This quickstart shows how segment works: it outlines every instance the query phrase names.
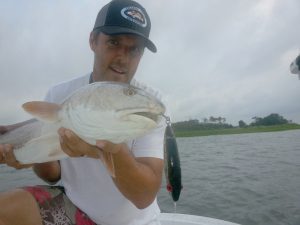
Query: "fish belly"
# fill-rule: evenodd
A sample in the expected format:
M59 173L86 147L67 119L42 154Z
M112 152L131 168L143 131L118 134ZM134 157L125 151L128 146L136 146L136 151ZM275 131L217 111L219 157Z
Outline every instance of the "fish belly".
M59 137L57 133L48 133L48 134L40 136L40 137L32 139L20 148L14 150L14 152L16 159L20 162L24 164L36 163L40 163L58 160L61 159L68 157L62 150L60 146L59 139Z

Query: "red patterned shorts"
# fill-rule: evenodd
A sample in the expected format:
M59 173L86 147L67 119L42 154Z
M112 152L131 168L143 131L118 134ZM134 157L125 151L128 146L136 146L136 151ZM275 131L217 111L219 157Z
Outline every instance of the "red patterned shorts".
M24 187L23 189L31 193L35 198L40 208L40 212L44 225L96 225L90 218L73 204L66 195L63 187L57 186L44 186L40 185L42 186Z

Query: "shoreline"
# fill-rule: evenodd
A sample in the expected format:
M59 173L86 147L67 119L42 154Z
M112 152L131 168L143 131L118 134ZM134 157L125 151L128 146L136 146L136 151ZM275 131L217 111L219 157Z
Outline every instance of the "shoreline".
M239 134L248 133L252 133L271 132L284 131L291 130L300 129L300 125L298 124L285 124L283 125L262 126L249 127L241 128L238 127L221 129L215 129L195 130L190 130L174 131L176 137L190 137L201 136L222 135Z

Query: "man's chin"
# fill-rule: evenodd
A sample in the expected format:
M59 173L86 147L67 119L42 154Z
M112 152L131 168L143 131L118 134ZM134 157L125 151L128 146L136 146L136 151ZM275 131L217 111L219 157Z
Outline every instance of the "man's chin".
M108 73L106 73L102 75L101 79L97 80L100 81L107 81L116 82L129 83L131 79L127 74L123 74L117 73L111 71Z
M118 82L129 83L130 80L129 80L128 76L121 74L114 74L114 76L110 77L111 79L111 81Z

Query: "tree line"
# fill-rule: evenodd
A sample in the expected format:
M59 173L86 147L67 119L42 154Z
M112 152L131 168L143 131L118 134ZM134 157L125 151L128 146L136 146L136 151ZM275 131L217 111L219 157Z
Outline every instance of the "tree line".
M199 120L197 119L191 119L187 121L182 121L174 123L172 125L175 131L194 130L200 130L217 129L232 128L234 127L230 124L225 123L226 120L215 120L217 121L205 120L204 118L203 122L199 122Z
M208 118L204 118L202 122L201 122L197 119L191 119L187 121L182 121L174 123L172 125L175 131L194 130L199 130L218 129L233 128L234 126L230 124L226 123L226 118L222 117L215 117L211 116ZM241 128L252 126L265 126L278 125L283 124L292 123L292 121L286 119L282 116L276 113L273 113L263 118L259 117L256 117L256 116L251 119L255 120L248 125L242 120L241 119L238 123Z
M250 123L249 126L265 126L278 125L292 123L292 121L290 120L285 119L284 117L276 113L273 113L267 116L262 118L260 117L256 117L256 116L252 118L254 121L255 122ZM239 122L239 126L242 127L248 126L247 125L247 124L241 120Z

